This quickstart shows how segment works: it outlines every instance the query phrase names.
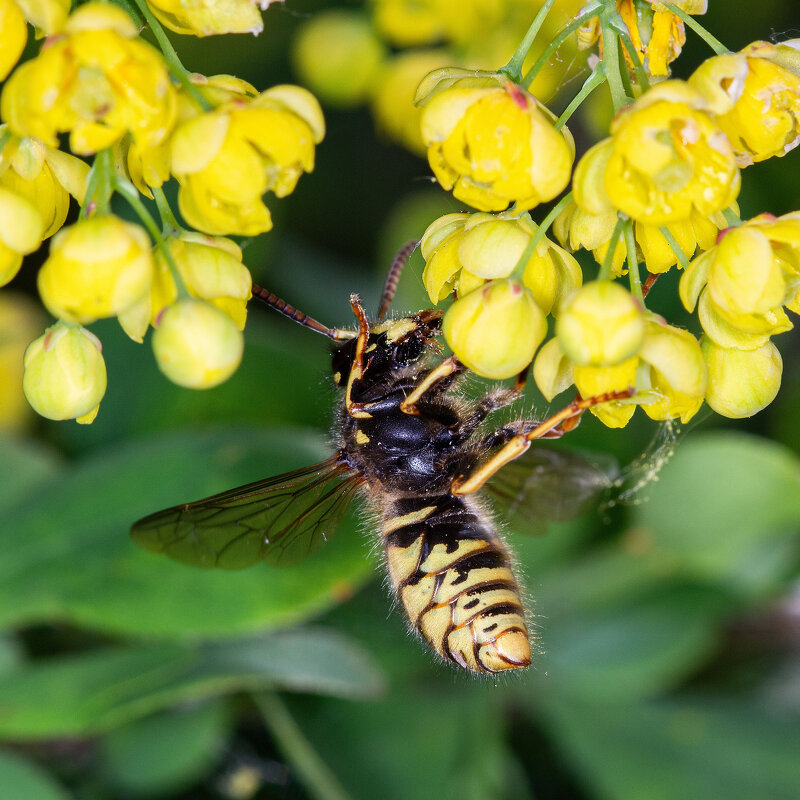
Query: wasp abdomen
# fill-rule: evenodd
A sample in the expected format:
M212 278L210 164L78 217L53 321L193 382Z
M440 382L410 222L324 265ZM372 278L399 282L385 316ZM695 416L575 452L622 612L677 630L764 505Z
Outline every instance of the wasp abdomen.
M390 503L383 518L383 536L390 578L412 624L440 655L465 668L480 672L495 672L528 666L530 662L530 644L518 587L507 553L490 521L469 501L449 495L397 499Z

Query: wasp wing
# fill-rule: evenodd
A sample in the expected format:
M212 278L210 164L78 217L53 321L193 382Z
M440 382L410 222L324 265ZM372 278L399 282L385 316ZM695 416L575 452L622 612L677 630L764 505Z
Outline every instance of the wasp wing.
M224 492L196 502L173 507L146 517L133 525L131 535L137 544L150 551L163 554L185 564L234 570L248 567L262 560L274 565L289 566L299 562L320 548L338 527L362 478L334 457L318 464Z
M486 486L487 493L495 499L502 508L505 516L519 532L544 533L547 521L564 521L575 517L591 508L613 486L618 473L617 465L610 460L606 462L594 457L590 460L578 453L552 450L539 446L534 446L521 456L503 467Z

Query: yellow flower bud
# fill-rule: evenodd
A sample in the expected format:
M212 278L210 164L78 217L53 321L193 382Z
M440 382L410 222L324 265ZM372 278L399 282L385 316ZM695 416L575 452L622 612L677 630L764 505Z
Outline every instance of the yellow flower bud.
M573 364L564 354L557 337L554 337L542 346L536 356L533 368L533 376L537 386L547 401L551 402L555 396L568 388L574 381Z
M60 231L53 237L49 256L39 273L38 286L42 301L53 315L68 321L86 323L97 319L121 314L148 296L153 275L153 266L150 250L150 240L143 228L110 215L103 215L86 219Z
M167 245L180 274L183 284L191 296L210 301L231 318L239 330L244 330L247 313L247 302L251 296L252 279L249 271L242 263L241 249L231 240L186 231L178 238L169 239ZM155 273L151 293L151 314L154 323L165 308L172 305L177 298L178 292L169 266L163 254L155 250Z
M180 300L163 311L152 339L153 351L159 368L168 379L183 387L201 389L214 387L228 379L238 367L243 354L243 336L230 317L208 302L195 299Z
M721 347L731 349L752 350L762 347L771 336L790 330L792 326L791 322L780 306L759 314L731 314L714 302L708 289L701 294L698 306L698 317L706 335Z
M574 382L582 397L592 397L615 391L623 391L636 385L637 372L640 362L636 356L613 366L574 366ZM636 410L636 397L629 399L603 403L591 408L590 412L609 428L621 428L627 425Z
M176 94L163 58L157 50L137 37L138 31L130 16L114 4L92 2L79 7L67 20L63 36L53 39L37 56L21 65L6 83L0 102L1 115L17 135L34 137L53 147L58 145L58 132L70 131L70 148L74 154L88 155L112 145L128 130L141 145L153 146L163 141L171 131L176 114Z
M605 213L611 208L620 210L637 221L658 226L688 220L695 213L706 217L729 206L737 197L740 185L740 175L730 143L708 112L708 105L700 94L681 81L669 80L648 90L631 106L621 112L612 125L612 136L590 149L577 166L574 183L576 203L592 213Z
M194 35L200 37L230 33L251 33L257 36L263 29L263 23L259 9L265 10L275 0L226 0L222 3L217 0L148 0L148 4L155 15L166 27L178 33Z
M40 246L44 233L44 221L40 212L34 204L19 194L0 185L0 287L13 279L21 266L23 256L36 250Z
M421 122L422 138L428 148L428 160L440 184L457 198L483 211L501 211L514 202L517 210L529 209L558 195L568 183L574 155L574 143L566 127L556 131L553 115L524 89L491 72L483 75L451 68L432 73L419 86L416 102L423 106Z
M25 19L18 5L12 0L0 0L0 81L4 80L15 66L25 47L27 40L27 27Z
M446 312L443 322L443 333L448 344L455 354L469 369L485 377L500 379L518 374L532 359L547 330L545 318L529 291L518 281L507 279L493 281L457 300Z
M377 72L385 56L384 46L376 36L368 20L359 12L337 9L316 14L302 26L293 46L293 61L303 83L323 100L333 106L348 107L360 104L367 98L376 79Z
M89 331L79 326L58 322L30 344L25 353L24 362L23 390L28 401L35 411L46 418L56 420L75 419L80 423L91 423L95 417L106 389L107 377L99 340Z
M45 321L41 307L26 295L5 290L0 293L0 388L0 431L16 431L24 428L32 415L30 407L26 400L22 390L23 368L23 358L26 347L42 328Z
M708 367L708 385L706 400L712 409L723 416L731 418L742 418L752 416L770 404L777 394L782 377L782 359L776 347L769 341L755 350L736 350L719 347L705 336L702 343L702 351Z
M689 332L666 324L658 318L652 318L647 321L645 338L638 357L649 367L649 386L645 391L641 391L641 384L637 386L638 392L636 397L649 417L655 420L665 420L679 417L682 423L688 422L702 406L707 386L707 371L699 343Z
M716 121L732 143L739 165L743 167L774 156L783 156L800 142L800 76L781 65L778 46L767 42L754 42L739 53L716 56L706 60L689 79L689 83L706 97L712 105Z
M598 280L587 284L572 294L563 304L557 321L556 332L563 351L577 366L610 366L628 359L639 351L645 332L645 324L642 309L626 289L610 281Z
M270 215L261 196L269 190L280 198L292 192L302 172L311 172L314 166L314 146L324 137L324 120L318 102L307 90L293 86L276 86L251 100L239 99L179 125L171 138L171 159L172 169L180 184L178 200L181 213L196 228L215 235L235 234L254 235L270 230L272 224Z
M446 49L425 49L396 53L383 64L376 77L372 93L372 112L379 130L391 139L419 156L424 156L427 151L420 130L421 109L413 104L417 87L427 74L446 65L452 59Z
M373 22L377 30L391 43L402 48L425 44L443 38L444 26L441 13L434 3L404 0L371 0L370 4L374 7Z

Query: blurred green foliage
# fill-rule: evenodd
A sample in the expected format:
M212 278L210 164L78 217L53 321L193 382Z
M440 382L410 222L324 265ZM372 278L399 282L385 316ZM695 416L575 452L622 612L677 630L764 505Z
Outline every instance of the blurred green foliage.
M158 374L148 348L133 344L111 323L97 325L109 370L109 392L92 427L42 422L30 437L0 440L0 741L0 798L11 800L71 800L256 798L524 800L601 798L609 800L793 800L800 796L800 637L797 592L800 563L800 363L797 334L780 337L786 375L780 401L752 422L736 423L707 417L680 436L674 458L630 503L553 526L543 538L508 530L534 609L538 651L531 670L495 681L470 679L439 663L412 638L386 595L368 531L352 517L328 546L297 568L221 573L194 570L138 550L127 537L130 524L146 513L323 459L333 402L325 342L274 314L252 309L245 360L235 378L206 393L178 389ZM273 204L276 230L246 246L246 260L257 280L330 325L349 324L348 293L357 290L374 306L391 253L438 215L458 207L442 191L424 187L428 165L379 140L365 111L329 113L329 131L314 174L303 178L294 196ZM290 79L286 44L303 17L326 4L299 0L267 11L264 36L197 40L174 37L189 69L240 74L260 87ZM744 5L711 1L706 23L731 48L790 28L794 2L780 0ZM798 208L796 154L748 169L741 203L744 214ZM629 461L646 447L655 427L642 418L620 433L587 419L567 442ZM400 285L398 310L425 306L417 253ZM677 308L668 275L651 295L665 310ZM705 53L692 35L677 69L688 71ZM532 391L523 408L543 403ZM594 135L575 124L579 141Z

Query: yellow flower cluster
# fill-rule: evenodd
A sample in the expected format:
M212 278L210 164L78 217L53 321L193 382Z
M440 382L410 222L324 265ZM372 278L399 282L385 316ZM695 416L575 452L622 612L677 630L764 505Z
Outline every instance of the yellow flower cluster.
M38 275L39 295L58 322L27 349L24 388L30 404L45 417L92 422L105 389L105 369L99 341L83 327L101 318L116 317L127 334L140 343L151 324L155 328L153 347L158 366L174 382L195 388L212 387L231 375L241 359L246 312L252 281L238 246L222 234L254 235L271 229L271 218L262 198L267 191L281 198L292 191L302 173L313 170L316 145L324 136L324 120L317 100L305 89L281 84L261 93L235 76L189 76L139 37L138 25L118 4L88 2L70 14L67 0L0 0L0 80L11 72L26 42L28 21L48 36L35 55L15 69L1 90L0 111L5 124L0 127L0 286L15 278L24 257L53 235L49 254ZM200 36L231 32L258 32L262 26L259 9L270 3L244 0L172 2L153 0L151 10L171 29ZM179 182L178 201L184 219L201 233L179 229L159 188L171 175ZM149 229L127 222L109 212L113 192L121 192ZM158 202L166 230L161 236L130 182ZM78 222L64 229L71 194L84 206ZM60 134L69 134L69 154L58 149ZM77 156L95 156L93 169ZM173 83L170 67L182 85Z

